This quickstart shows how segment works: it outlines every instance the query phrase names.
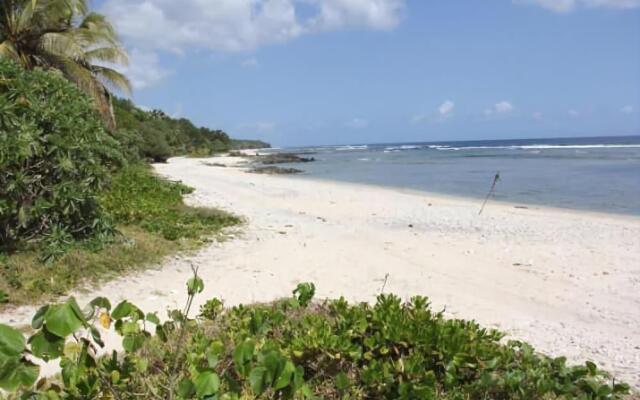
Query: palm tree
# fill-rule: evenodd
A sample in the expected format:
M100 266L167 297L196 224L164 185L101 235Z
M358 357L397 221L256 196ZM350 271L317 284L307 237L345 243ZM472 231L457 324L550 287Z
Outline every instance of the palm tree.
M94 99L96 106L108 128L115 129L115 121L112 109L109 88L130 92L130 84L127 78L112 67L127 64L127 55L120 43L113 27L104 16L88 10L87 0L0 0L0 58L11 59L29 69L37 67L59 70L65 77Z

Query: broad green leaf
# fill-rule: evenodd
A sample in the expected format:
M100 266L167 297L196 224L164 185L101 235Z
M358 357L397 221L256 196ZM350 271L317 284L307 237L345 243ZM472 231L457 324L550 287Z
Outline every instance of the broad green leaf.
M186 399L188 398L192 398L195 392L195 387L193 383L190 379L183 379L178 385L176 390L176 394L177 394L181 397Z
M245 340L244 342L237 346L234 351L233 358L236 369L241 375L246 376L248 371L245 364L246 364L253 359L255 345L252 340Z
M10 357L19 356L25 349L25 338L21 332L4 324L0 324L0 355L4 355Z
M48 309L49 309L49 305L46 305L38 309L32 320L32 321L31 325L33 329L40 329L42 326L44 322L45 315Z
M130 334L124 337L122 344L124 349L129 353L133 353L140 349L143 345L145 340L145 336L141 333L137 333L133 334Z
M140 309L136 306L129 302L125 300L118 304L113 311L111 315L112 319L120 319L128 317L135 319L143 319L144 315Z
M266 368L262 367L263 366L259 366L252 369L248 377L250 385L254 395L259 396L264 392L265 388L265 373L267 372Z
M220 384L220 380L217 374L210 371L206 371L198 375L198 376L195 380L195 389L197 397L202 398L216 394L218 392Z
M200 293L204 290L204 284L203 280L199 277L196 276L188 280L187 284L188 294L192 295Z
M92 300L89 304L94 307L97 308L105 309L108 311L112 310L111 309L111 304L109 300L107 298L103 297L96 297L96 298Z
M43 329L38 332L29 338L29 343L32 351L35 356L44 360L47 361L58 358L63 355L65 340L60 337L50 333L45 329Z
M0 362L0 389L2 389L10 392L14 391L20 387L29 388L35 383L39 375L40 368L30 362L22 360L18 358L11 358Z
M44 319L47 330L57 336L65 338L78 330L82 325L83 321L79 318L77 313L69 303L65 303L63 304L51 305L47 311L46 311Z
M284 388L288 386L291 382L296 369L295 365L291 361L287 361L283 369L273 385L274 389L279 390Z

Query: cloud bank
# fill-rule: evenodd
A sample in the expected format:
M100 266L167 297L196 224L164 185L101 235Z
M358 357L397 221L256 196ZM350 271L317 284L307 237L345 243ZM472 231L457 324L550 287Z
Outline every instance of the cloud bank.
M401 20L405 7L405 0L217 0L213 1L193 0L106 0L101 11L110 17L127 43L144 50L162 50L180 53L192 50L207 50L233 52L252 50L264 45L284 42L306 34L347 29L363 29L386 30L394 28Z
M512 0L516 3L532 4L537 5L549 10L560 13L565 13L573 11L580 8L600 8L623 9L630 9L640 7L640 0Z
M484 114L488 117L494 115L502 115L511 113L514 109L514 107L510 102L506 101L502 101L497 103L492 107L484 110Z

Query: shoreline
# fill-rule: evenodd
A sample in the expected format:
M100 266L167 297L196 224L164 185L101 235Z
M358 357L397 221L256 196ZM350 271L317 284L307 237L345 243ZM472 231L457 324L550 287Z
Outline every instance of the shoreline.
M454 202L465 203L470 206L476 200L479 209L484 198L439 192L398 186L341 180L308 175L304 169L302 174L277 174L269 175L273 178L277 178L311 181L330 184L340 185L345 187L354 186L358 187L384 189L407 194L426 196ZM505 207L511 207L517 210L533 210L581 215L587 215L602 218L618 218L625 221L631 219L640 222L640 214L630 214L611 211L604 211L586 208L568 208L535 203L519 202L497 199L491 197L487 203L487 209L493 204ZM199 160L212 160L225 166L206 165L212 168L229 168L239 170L247 173L251 165L251 154L246 154L246 158L226 156L215 156ZM254 152L257 150L249 149L241 152ZM186 157L173 157L174 160ZM289 166L298 164L285 164ZM258 163L254 165L262 165Z
M242 158L217 157L208 159L172 158L169 163L153 165L159 175L182 182L197 189L185 199L189 205L221 208L241 216L248 222L232 240L211 243L197 252L169 257L162 265L137 274L120 277L97 288L75 293L81 305L98 296L108 297L114 303L126 298L144 310L164 316L166 309L182 306L185 296L185 281L190 277L190 265L196 264L205 283L205 292L195 299L194 310L213 296L223 299L228 306L244 303L265 302L288 296L298 282L315 282L318 299L344 297L350 301L374 301L388 275L385 291L406 299L414 295L428 295L435 310L445 308L447 317L475 320L487 328L498 328L513 338L530 342L536 350L554 356L565 356L572 362L593 361L636 389L640 388L640 301L640 219L551 208L516 209L513 204L489 203L484 213L478 217L479 204L472 200L363 184L250 174L236 168L207 166L204 162L236 162ZM0 319L12 318L12 324L29 322L36 306L17 309L0 315Z
M476 201L479 209L484 198L460 195L396 186L368 183L346 181L323 178L302 174L295 175L295 179L301 179L323 183L351 186L362 186L372 188L386 189L402 193L425 196L442 199L442 200L469 204ZM625 220L634 219L640 222L640 215L614 212L601 211L592 209L566 208L555 206L545 205L537 203L515 202L507 200L502 200L491 197L487 203L485 210L489 209L491 204L523 210L533 210L562 213L586 215L602 218L619 218ZM286 179L286 176L274 175L274 177L282 177Z

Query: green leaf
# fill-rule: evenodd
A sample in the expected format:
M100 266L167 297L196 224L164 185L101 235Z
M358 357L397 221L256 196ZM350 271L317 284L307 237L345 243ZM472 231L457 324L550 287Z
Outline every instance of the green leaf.
M350 381L347 375L343 372L342 372L338 374L337 374L335 378L336 387L341 391L343 391L347 390L350 386Z
M146 320L155 324L155 325L159 325L160 324L160 320L157 315L156 313L148 313L146 316Z
M200 293L204 290L204 284L203 280L199 277L196 276L188 280L187 284L188 292L189 295L194 295Z
M253 359L255 345L253 341L248 339L236 347L234 351L233 358L236 369L240 375L245 376L247 375L247 369L246 364Z
M305 307L309 305L315 294L316 289L314 283L299 283L293 293L293 294L300 306Z
M194 393L195 393L195 387L193 383L190 379L183 379L178 385L176 390L176 394L182 398L189 399L187 398L192 398Z
M52 333L62 338L65 338L78 330L84 322L79 318L77 313L69 303L62 304L51 305L47 311L46 311L44 319L47 330Z
M33 329L40 329L42 326L44 322L45 315L48 309L49 309L49 305L46 305L38 309L33 318L32 321L31 325Z
M217 374L211 371L207 371L200 374L195 380L195 389L197 397L202 398L216 394L218 392L220 384L220 380Z
M260 396L263 392L265 388L264 376L267 371L265 367L259 366L252 369L249 375L249 380L251 388L255 396Z
M287 361L282 371L278 377L273 385L274 390L279 390L284 388L288 386L291 382L296 369L295 365L291 361Z
M586 361L586 363L585 364L589 372L589 375L594 376L597 374L597 368L596 364L590 361Z
M104 343L101 337L101 335L97 328L94 326L90 326L90 331L92 338L96 344L101 347L104 347Z
M20 387L29 388L35 383L39 375L40 367L28 361L21 360L17 358L5 359L3 362L0 356L0 389L12 392Z
M156 328L155 332L157 337L163 342L166 342L168 338L165 330L165 326L163 325L157 325Z
M89 303L92 307L96 308L105 309L108 311L112 310L111 309L111 304L109 300L107 298L103 297L97 297Z
M64 339L49 332L45 329L43 329L30 337L28 342L30 343L31 350L35 356L44 360L47 361L61 357L64 351L65 340Z
M4 355L10 357L20 356L25 349L25 338L21 332L4 324L0 324L0 355Z
M141 333L132 334L125 336L122 343L125 350L129 353L135 352L140 349L143 345L145 340L145 336Z
M140 309L136 306L129 302L125 300L118 304L113 311L111 315L113 319L120 319L128 317L132 317L134 319L143 319L144 315Z

